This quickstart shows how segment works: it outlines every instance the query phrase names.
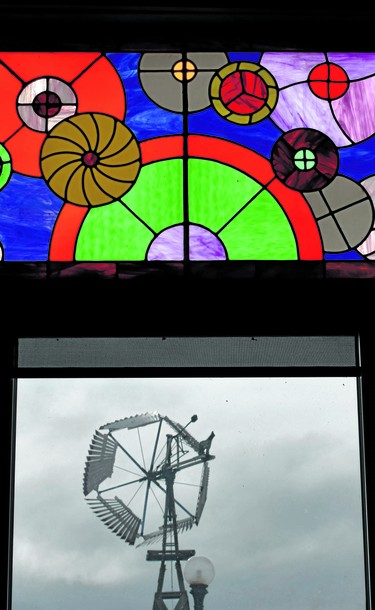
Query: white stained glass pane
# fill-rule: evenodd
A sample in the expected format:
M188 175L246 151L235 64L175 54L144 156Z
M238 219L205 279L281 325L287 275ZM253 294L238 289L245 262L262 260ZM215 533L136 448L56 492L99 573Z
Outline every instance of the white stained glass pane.
M153 607L160 563L146 560L147 549L161 549L160 541L150 547L130 546L109 530L88 505L83 490L84 468L94 432L110 422L150 412L163 415L185 426L195 413L199 418L186 429L199 442L215 432L210 451L215 457L211 462L206 502L198 525L180 534L180 549L194 549L197 554L210 558L216 570L205 600L205 610L240 610L366 610L356 380L352 378L198 378L123 379L20 379L18 385L16 441L13 586L12 610L103 610L142 610ZM149 460L152 418L140 417L140 427L122 430L132 451L138 450L138 463ZM121 451L117 452L113 476L103 483L108 486L129 474L117 467L117 460L127 456ZM175 484L176 498L197 497L197 487ZM162 525L162 511L150 493L156 511ZM126 488L117 488L112 494L121 497ZM157 461L163 459L164 436ZM168 610L174 609L173 600L166 600ZM167 590L173 585L168 574Z

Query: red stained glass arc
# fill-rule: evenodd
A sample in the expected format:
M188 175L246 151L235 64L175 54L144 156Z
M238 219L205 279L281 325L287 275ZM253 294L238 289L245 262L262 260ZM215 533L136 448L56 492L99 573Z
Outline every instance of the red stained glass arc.
M75 252L76 243L79 231L83 221L90 208L66 203L62 207L56 222L52 236L50 246L49 259L53 261L73 261Z

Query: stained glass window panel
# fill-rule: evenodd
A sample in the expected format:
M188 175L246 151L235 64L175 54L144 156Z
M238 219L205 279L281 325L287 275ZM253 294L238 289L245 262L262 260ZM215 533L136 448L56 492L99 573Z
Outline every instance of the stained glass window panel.
M0 52L0 193L0 256L3 261L41 262L170 261L288 261L371 260L375 257L374 222L375 53L275 51L253 52Z

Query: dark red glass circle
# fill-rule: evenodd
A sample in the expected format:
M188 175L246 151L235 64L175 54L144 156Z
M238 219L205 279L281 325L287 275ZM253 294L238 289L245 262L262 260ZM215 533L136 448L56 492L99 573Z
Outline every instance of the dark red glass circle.
M92 167L96 165L98 161L98 156L96 153L89 151L84 154L82 159L85 166Z
M54 117L60 110L62 105L61 101L59 97L56 93L49 91L45 91L38 94L34 99L32 103L32 106L36 114L44 118Z
M273 169L277 177L287 186L295 190L306 192L310 192L324 188L333 180L337 173L339 161L339 157L337 148L330 138L325 134L315 129L303 128L298 128L283 134L275 143L271 153L271 161ZM301 169L296 166L295 159L295 154L301 150L309 150L314 156L317 162L309 169Z

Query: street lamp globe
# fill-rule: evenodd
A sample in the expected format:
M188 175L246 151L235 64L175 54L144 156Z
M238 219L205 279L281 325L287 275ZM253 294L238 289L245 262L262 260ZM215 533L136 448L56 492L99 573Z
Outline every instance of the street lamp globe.
M207 558L203 556L192 556L186 561L184 572L184 578L190 585L191 593L194 599L194 610L203 610L203 602L204 598L207 593L207 587L212 581L215 575L214 567L211 561Z
M215 575L214 567L211 561L207 558L203 556L191 556L187 561L185 565L184 574L185 579L190 585L194 584L209 585L212 581Z

